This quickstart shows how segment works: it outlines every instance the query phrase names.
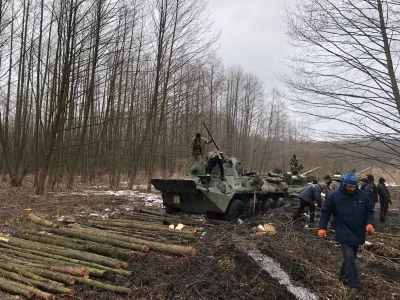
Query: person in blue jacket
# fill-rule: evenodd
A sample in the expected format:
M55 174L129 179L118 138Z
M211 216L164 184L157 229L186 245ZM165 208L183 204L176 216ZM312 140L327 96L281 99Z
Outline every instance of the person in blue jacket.
M374 201L373 188L371 184L369 182L367 178L362 178L359 183L360 185L360 190L366 193L368 197L370 204L370 205L374 206Z
M325 183L319 183L321 184L315 183L317 184L312 184L310 185L304 190L299 194L300 205L297 211L293 217L292 220L294 221L300 218L300 216L303 211L305 207L309 207L310 213L310 223L314 222L315 214L315 206L314 201L316 201L319 208L321 208L322 205L321 194L322 189L324 189L326 185Z
M360 288L359 278L356 266L356 257L359 245L365 243L366 230L369 234L374 234L374 228L375 224L373 207L370 203L369 196L364 192L358 189L358 177L353 173L347 173L340 187L336 190L329 194L322 208L321 213L318 235L322 238L326 238L326 234L327 225L331 215L335 216L334 217L336 240L341 243L342 255L343 259L340 274L340 279L343 283L356 291Z

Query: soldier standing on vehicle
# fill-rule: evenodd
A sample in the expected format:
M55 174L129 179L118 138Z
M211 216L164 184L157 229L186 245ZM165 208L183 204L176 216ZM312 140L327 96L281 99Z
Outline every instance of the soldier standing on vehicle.
M388 211L388 205L392 203L390 194L385 184L385 179L381 177L377 186L377 192L379 196L380 208L380 222L384 223L386 218L386 215Z
M209 152L208 155L207 154L208 160L206 168L206 174L207 176L211 176L211 173L214 167L217 165L219 166L220 172L221 180L225 181L223 161L223 152L222 152L218 150L216 150Z
M290 161L289 166L290 164L291 168L292 175L298 175L299 167L299 161L296 156L296 154L293 154L293 156Z
M191 154L195 161L202 162L204 161L205 149L205 145L213 142L213 139L209 140L203 137L202 137L200 133L196 133L196 136L192 139L191 148Z
M299 161L296 156L296 154L293 154L293 156L290 161L290 165L298 166Z

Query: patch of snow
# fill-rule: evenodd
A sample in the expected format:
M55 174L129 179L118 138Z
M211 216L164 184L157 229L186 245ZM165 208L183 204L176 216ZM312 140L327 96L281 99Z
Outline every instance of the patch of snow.
M287 286L288 291L292 293L297 299L302 300L318 300L318 297L307 289L303 287L293 285L288 274L281 268L280 264L270 257L266 256L262 254L258 250L254 250L249 252L249 254L258 264L261 268L265 270L274 278L278 279L280 284Z
M137 190L120 190L116 191L108 190L86 190L82 192L62 192L55 195L58 196L74 195L83 196L87 196L91 195L98 196L104 195L111 196L125 197L129 199L136 199L143 200L146 206L161 207L163 206L163 202L160 195L157 195L152 193L148 193L140 192ZM147 186L140 186L144 188ZM116 202L114 199L112 202Z
M364 244L368 246L372 245L372 243L368 241L367 242L366 240Z

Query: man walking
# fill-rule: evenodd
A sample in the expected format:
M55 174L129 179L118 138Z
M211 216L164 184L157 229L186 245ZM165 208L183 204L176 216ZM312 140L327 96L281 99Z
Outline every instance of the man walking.
M386 219L386 215L388 211L388 205L392 203L390 194L385 184L385 179L381 177L377 186L377 194L379 195L380 209L380 222L384 223Z
M300 205L296 213L293 217L292 220L294 221L300 218L300 216L303 211L305 207L309 207L310 211L310 222L313 223L315 218L315 206L314 201L316 201L319 208L321 208L322 204L321 195L322 188L326 188L324 183L319 183L321 184L312 184L309 186L303 191L299 194Z
M336 190L329 194L321 211L321 215L318 234L321 238L325 238L327 234L326 231L328 222L332 213L334 217L336 240L341 243L342 255L343 259L340 274L340 280L347 286L353 289L353 293L360 289L359 279L356 264L356 257L359 245L364 244L365 240L365 230L370 234L374 233L374 228L375 224L373 207L369 202L367 194L358 190L358 177L352 172L346 175L340 187Z

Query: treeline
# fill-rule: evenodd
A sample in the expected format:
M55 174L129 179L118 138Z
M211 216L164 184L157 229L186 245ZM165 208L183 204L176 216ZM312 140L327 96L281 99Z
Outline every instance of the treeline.
M3 176L15 186L20 186L27 174L34 174L36 193L42 194L46 186L51 187L61 180L73 188L77 176L90 180L107 173L110 179L110 188L117 189L122 177L128 178L130 189L138 172L144 172L149 180L158 171L165 176L186 171L190 140L198 130L206 135L201 122L208 125L221 149L228 154L238 156L248 168L260 172L277 167L284 168L292 149L307 137L307 128L290 120L284 103L275 91L268 93L260 79L238 67L225 68L214 52L217 35L207 13L207 2L202 0L5 0L0 2L0 119L1 169Z

